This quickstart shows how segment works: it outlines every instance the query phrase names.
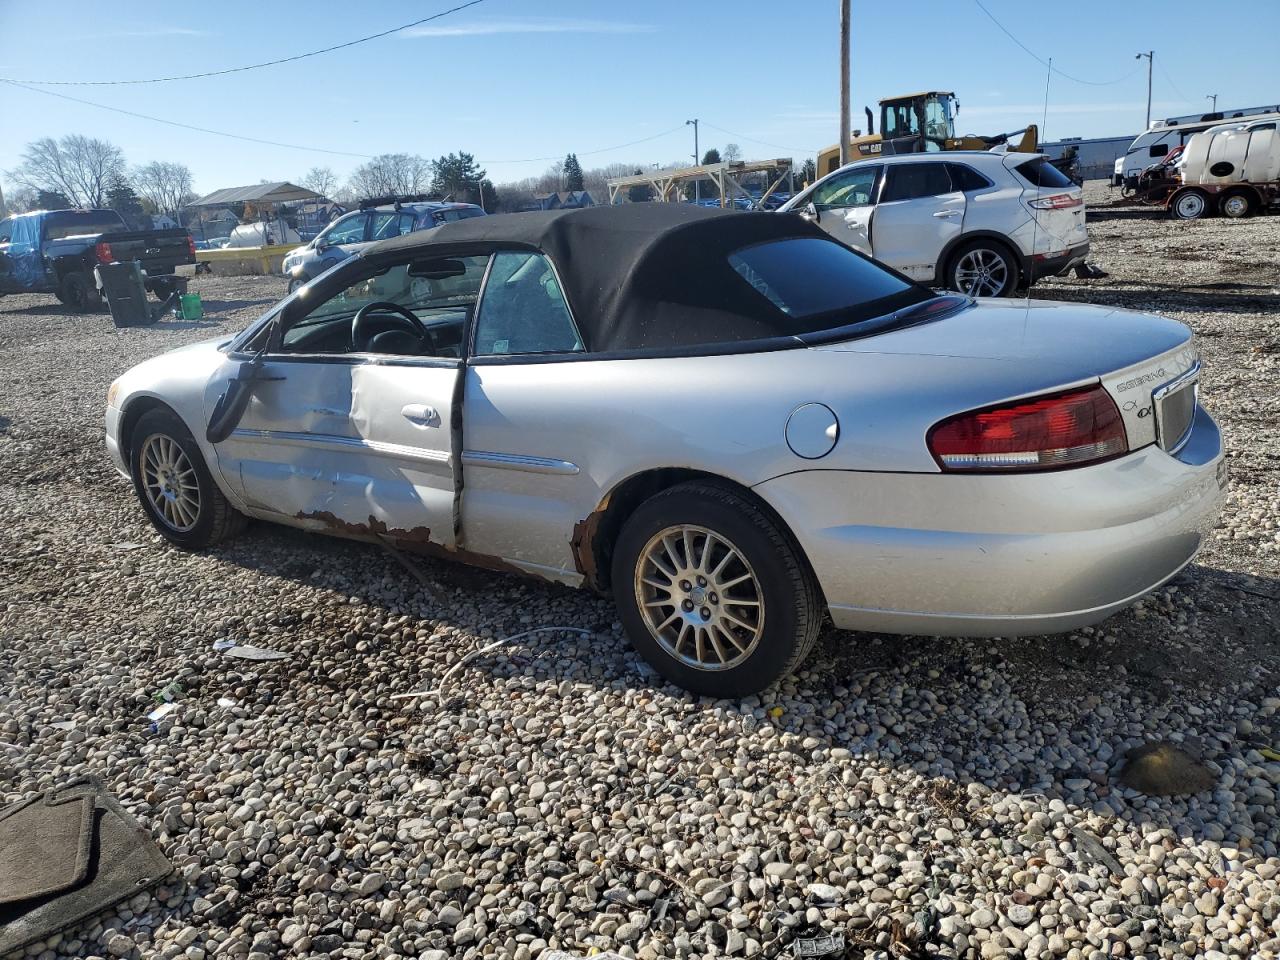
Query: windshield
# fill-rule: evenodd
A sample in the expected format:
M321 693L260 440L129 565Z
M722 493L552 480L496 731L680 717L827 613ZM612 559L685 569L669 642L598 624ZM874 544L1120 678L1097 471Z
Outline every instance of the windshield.
M729 255L729 263L742 279L791 319L787 333L799 335L845 326L881 316L933 297L932 293L834 241L817 238L791 238L762 243L741 249Z
M46 214L43 225L43 235L46 240L54 240L72 236L99 234L123 229L123 225L118 216L111 211L71 211Z

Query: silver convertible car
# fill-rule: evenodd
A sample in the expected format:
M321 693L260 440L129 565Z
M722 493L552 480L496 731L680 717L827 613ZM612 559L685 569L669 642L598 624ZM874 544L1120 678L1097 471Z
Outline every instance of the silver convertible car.
M1084 306L938 295L850 249L798 216L711 211L686 205L642 205L476 218L380 243L300 289L239 335L183 348L135 366L109 388L106 444L155 527L177 546L201 549L241 529L245 516L413 549L610 593L635 647L668 679L695 692L726 697L749 695L788 673L806 657L826 615L842 629L935 635L1001 636L1061 632L1100 620L1169 580L1191 560L1218 515L1225 475L1219 429L1197 401L1198 351L1186 326L1158 316Z

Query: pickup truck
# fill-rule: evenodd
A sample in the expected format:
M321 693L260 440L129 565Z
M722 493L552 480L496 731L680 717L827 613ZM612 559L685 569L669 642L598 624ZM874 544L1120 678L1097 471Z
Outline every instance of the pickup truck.
M180 228L131 232L116 210L104 209L67 210L24 213L0 220L0 293L50 292L77 312L86 312L100 308L102 296L93 272L96 265L137 260L146 272L146 288L163 300L175 290L174 267L195 262L195 246L188 232Z

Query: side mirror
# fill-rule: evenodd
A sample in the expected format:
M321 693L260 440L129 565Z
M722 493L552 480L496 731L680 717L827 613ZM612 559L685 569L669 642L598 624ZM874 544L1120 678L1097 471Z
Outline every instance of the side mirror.
M820 223L821 216L820 212L814 203L811 201L804 206L801 216L815 223Z
M322 252L328 248L329 244L327 240L322 238L317 237L312 243L313 248L318 252Z

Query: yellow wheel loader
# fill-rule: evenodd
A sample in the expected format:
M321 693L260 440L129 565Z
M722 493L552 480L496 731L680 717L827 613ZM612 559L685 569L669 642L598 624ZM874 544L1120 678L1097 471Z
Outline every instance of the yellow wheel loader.
M869 131L865 136L854 130L850 161L885 154L962 150L985 150L1010 142L1012 137L1022 138L1008 148L1014 152L1034 153L1039 149L1038 127L1032 124L1021 130L989 137L974 135L956 136L954 122L960 106L952 92L930 91L880 100L880 132L876 133L872 111L865 107ZM840 167L840 146L834 145L819 152L817 160L817 176L822 177Z

